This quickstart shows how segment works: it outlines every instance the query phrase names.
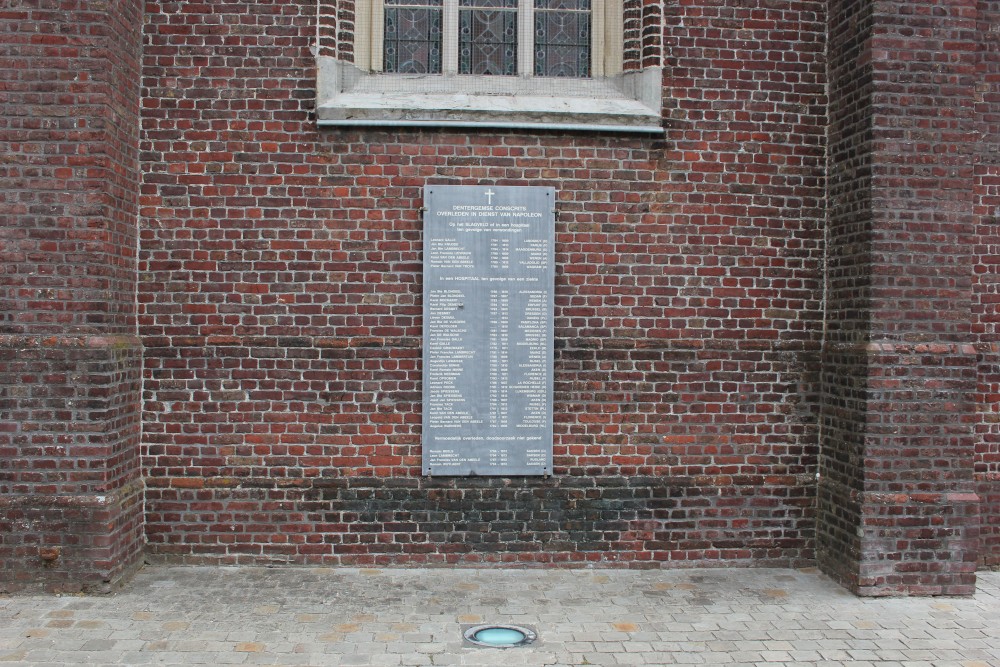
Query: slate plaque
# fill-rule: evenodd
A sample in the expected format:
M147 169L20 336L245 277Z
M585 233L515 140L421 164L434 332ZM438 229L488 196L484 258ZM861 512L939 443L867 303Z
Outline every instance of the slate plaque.
M539 187L427 186L425 190L423 289L423 473L427 475L472 476L548 475L552 470L553 321L554 296L554 189Z

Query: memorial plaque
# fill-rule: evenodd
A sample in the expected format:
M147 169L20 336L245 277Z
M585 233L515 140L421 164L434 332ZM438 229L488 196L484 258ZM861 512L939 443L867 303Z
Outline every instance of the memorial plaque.
M554 189L539 187L431 186L425 187L423 302L423 473L429 475L546 475L552 472L553 329L554 285Z

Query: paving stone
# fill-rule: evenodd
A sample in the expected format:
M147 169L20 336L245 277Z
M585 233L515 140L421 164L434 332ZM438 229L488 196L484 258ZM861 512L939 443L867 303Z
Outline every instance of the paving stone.
M0 662L31 665L134 664L374 665L388 667L423 665L752 665L920 667L984 667L1000 663L1000 573L981 571L975 599L856 599L815 571L775 570L605 571L585 574L574 570L363 570L319 568L245 568L147 567L126 589L112 596L87 598L51 596L0 597ZM536 627L541 638L536 646L510 649L482 649L463 646L460 635L462 623L522 623Z

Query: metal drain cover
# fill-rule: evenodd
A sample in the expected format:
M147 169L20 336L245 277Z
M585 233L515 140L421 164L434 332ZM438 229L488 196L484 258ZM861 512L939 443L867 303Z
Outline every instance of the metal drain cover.
M518 625L500 624L481 624L479 625L463 626L463 638L466 645L483 648L509 648L525 646L534 642L537 638L537 632L532 628Z

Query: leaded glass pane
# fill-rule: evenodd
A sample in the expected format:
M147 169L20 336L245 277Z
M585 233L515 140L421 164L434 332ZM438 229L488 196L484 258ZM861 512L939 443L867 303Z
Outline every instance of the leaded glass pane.
M567 10L588 11L592 8L590 0L534 0L534 7L538 10Z
M459 0L459 6L465 8L492 9L517 9L517 0Z
M387 72L420 74L427 73L442 73L442 15L441 0L385 0L384 15L383 69Z
M459 73L482 75L515 75L517 71L517 23L516 0L460 0L458 57Z
M591 16L589 0L535 0L535 75L540 76L584 78L591 76Z

